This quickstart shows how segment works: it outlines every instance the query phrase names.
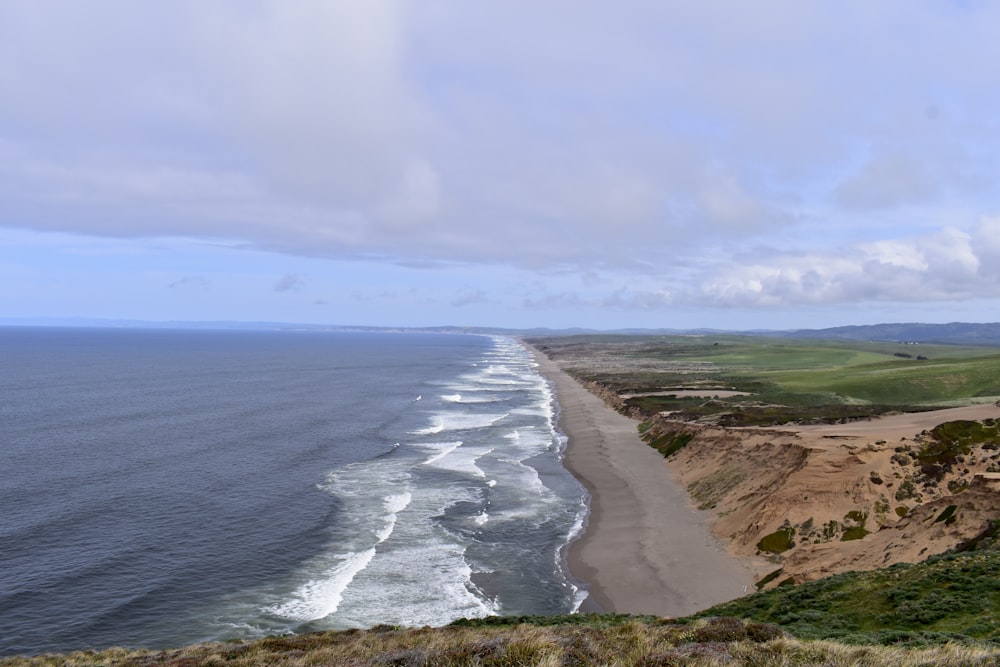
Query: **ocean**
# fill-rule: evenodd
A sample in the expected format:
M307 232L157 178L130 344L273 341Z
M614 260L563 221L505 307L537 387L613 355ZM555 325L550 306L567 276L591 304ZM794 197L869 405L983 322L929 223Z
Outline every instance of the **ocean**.
M564 550L586 522L586 491L562 466L564 439L556 430L556 405L528 350L509 338L438 334L22 328L0 328L0 655L125 646L164 647L203 641L389 624L438 626L464 616L566 613L577 610L587 592L567 572Z

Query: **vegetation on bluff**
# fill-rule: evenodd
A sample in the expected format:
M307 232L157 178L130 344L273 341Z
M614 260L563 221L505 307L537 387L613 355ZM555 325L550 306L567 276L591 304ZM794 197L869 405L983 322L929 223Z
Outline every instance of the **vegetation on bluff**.
M680 450L691 441L695 435L682 430L668 429L664 430L648 421L639 424L640 437L653 448L660 452L664 457L668 457Z
M728 615L776 624L800 639L830 639L853 644L888 644L918 646L956 642L974 643L986 641L1000 646L1000 552L992 549L995 532L966 547L974 550L934 557L916 565L900 563L884 569L861 573L852 572L794 586L782 586L717 606L700 613L698 617Z

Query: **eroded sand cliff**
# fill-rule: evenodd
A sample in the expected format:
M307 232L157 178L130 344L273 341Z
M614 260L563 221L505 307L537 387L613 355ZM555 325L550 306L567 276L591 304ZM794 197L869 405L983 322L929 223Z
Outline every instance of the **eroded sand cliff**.
M655 418L654 433L684 433L693 437L664 463L681 482L698 505L715 513L714 533L727 540L733 554L756 560L759 580L771 575L765 585L772 586L786 580L805 581L844 571L873 569L899 562L913 562L962 546L991 529L991 520L1000 518L1000 482L991 478L1000 461L1000 445L992 442L978 443L947 466L932 466L921 460L935 425L958 420L991 420L1000 417L999 407L982 405L831 425L764 428L729 428L669 420L669 416Z

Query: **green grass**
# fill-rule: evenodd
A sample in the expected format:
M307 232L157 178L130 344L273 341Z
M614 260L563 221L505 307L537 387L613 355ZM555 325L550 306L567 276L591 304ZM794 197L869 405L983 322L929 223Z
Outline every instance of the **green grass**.
M663 411L674 412L674 418L710 420L729 426L769 425L790 422L830 422L866 418L894 411L915 411L994 400L1000 397L1000 355L997 348L842 341L802 341L775 338L721 335L636 337L628 336L576 337L544 339L547 349L579 378L598 383L620 394L659 391L661 395L626 398L626 407L648 417ZM751 394L717 399L672 395L672 391L693 387L727 388Z
M885 355L862 350L822 346L764 343L755 345L741 345L724 353L712 354L701 357L702 360L725 366L751 369L755 372L789 371L820 368L840 368L884 361Z
M852 572L798 585L780 587L708 609L696 616L736 616L779 625L795 636L806 639L833 639L850 643L923 645L951 641L987 641L1000 644L1000 552L988 549L936 557L916 565L898 564L885 569L862 573Z
M875 403L900 403L912 405L929 405L961 399L1000 396L1000 355L993 354L974 359L951 358L925 361L889 360L839 367L815 367L811 369L766 374L767 379L786 391L801 393L829 393L843 398Z

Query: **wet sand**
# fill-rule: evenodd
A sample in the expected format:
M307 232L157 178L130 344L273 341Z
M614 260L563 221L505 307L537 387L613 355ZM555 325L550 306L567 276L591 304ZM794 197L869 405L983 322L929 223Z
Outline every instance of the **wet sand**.
M590 595L582 610L674 616L686 615L735 598L753 590L753 577L748 564L729 555L709 529L710 514L695 508L685 490L676 481L662 456L639 439L636 422L606 406L603 401L571 378L543 354L533 349L540 371L553 384L560 409L560 428L568 437L565 465L585 486L591 495L589 522L583 535L571 545L568 558L571 573L588 584Z

